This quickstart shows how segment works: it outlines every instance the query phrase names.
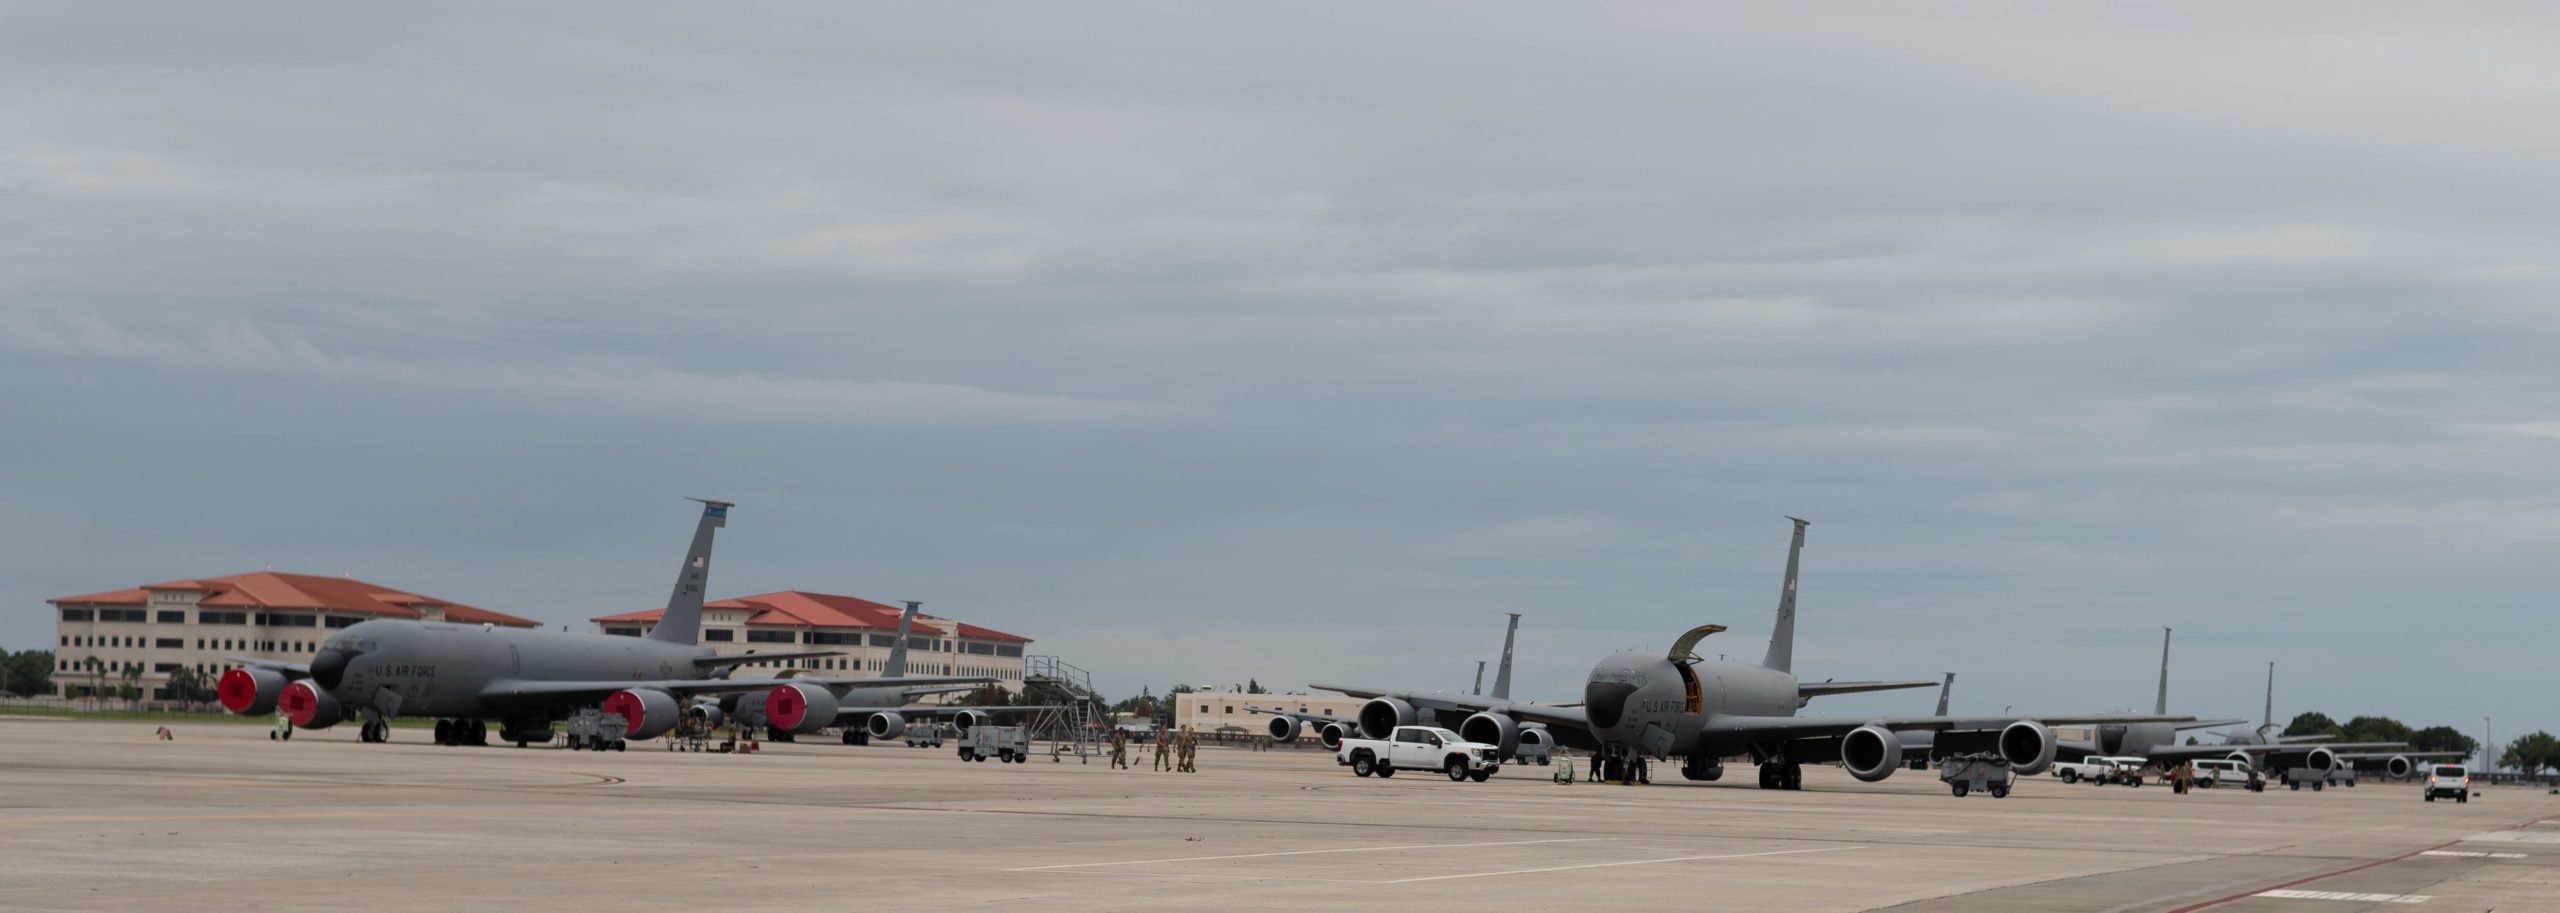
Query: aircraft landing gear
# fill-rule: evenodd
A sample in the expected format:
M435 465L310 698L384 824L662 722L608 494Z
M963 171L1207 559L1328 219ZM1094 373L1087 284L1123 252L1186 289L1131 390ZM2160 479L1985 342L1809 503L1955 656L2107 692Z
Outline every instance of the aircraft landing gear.
M1759 788L1767 789L1801 790L1801 765L1796 763L1772 761L1759 764Z
M388 741L388 722L368 722L362 723L360 730L360 741L368 743L379 743Z
M1716 781L1723 775L1723 766L1720 759L1700 755L1689 757L1680 770L1684 778L1694 781Z

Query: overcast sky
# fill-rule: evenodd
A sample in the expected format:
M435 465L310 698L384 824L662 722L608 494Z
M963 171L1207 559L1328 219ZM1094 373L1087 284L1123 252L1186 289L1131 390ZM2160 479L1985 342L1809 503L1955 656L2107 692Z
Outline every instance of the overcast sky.
M2545 5L1512 5L1332 5L482 6L14 4L0 30L0 646L50 644L48 597L265 567L355 577L563 624L662 602L701 495L741 502L719 547L714 596L797 588L896 600L1032 637L1123 695L1143 683L1339 681L1459 690L1498 648L1502 612L1524 612L1520 694L1570 700L1598 656L1724 622L1703 652L1758 656L1777 593L1789 514L1811 518L1797 668L1812 679L1959 675L1958 711L2147 709L2162 625L2179 629L2174 710L2255 717L2267 661L2280 663L2278 711L2374 712L2510 733L2551 726L2552 560L2560 555L2560 66ZM1929 693L1818 703L1837 712L1927 711Z

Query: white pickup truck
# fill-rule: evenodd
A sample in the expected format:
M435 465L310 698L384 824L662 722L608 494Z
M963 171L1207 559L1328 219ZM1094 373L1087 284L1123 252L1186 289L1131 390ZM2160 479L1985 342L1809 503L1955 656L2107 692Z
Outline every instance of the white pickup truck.
M2136 757L2119 757L2091 756L2076 762L2055 762L2050 773L2068 783L2087 781L2097 785L2116 783L2137 787L2142 786L2144 770L2148 764L2147 759Z
M1436 727L1404 726L1395 728L1390 739L1382 740L1359 738L1344 738L1337 751L1337 762L1350 767L1357 776L1391 777L1398 770L1441 770L1451 780L1485 782L1499 766L1499 746L1466 741L1451 730Z

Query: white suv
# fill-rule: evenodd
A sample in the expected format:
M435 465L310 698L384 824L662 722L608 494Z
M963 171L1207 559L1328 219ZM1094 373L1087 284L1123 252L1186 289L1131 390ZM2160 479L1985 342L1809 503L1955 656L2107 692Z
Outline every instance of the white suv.
M2440 764L2432 767L2424 789L2425 801L2432 802L2441 797L2449 796L2461 803L2466 803L2470 791L2467 767L2459 765Z

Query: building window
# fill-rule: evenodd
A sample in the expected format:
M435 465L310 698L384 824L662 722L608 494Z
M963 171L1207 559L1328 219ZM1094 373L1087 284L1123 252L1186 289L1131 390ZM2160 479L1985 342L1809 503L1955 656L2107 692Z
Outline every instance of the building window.
M146 622L148 618L148 612L141 609L102 609L97 612L98 620L104 622L126 622L139 623Z
M716 642L735 642L735 632L728 629L706 629L702 631L702 636L705 641Z
M996 655L1004 657L1018 658L1023 655L1023 648L1018 645L998 645L996 649Z
M327 628L345 628L357 623L359 619L347 616L327 616L324 623Z
M243 612L233 612L199 611L198 616L198 624L239 625L244 625L248 623L247 613Z
M316 627L316 617L309 615L298 615L276 614L268 616L265 623L271 626L290 627Z
M605 634L614 636L637 637L641 636L641 630L635 627L608 627L604 630Z
M993 655L995 651L995 644L972 642L966 644L966 652L975 655Z
M92 621L94 616L92 610L85 608L62 608L61 612L62 622L87 622Z
M170 624L184 624L186 619L186 612L181 611L160 611L156 613L157 623Z
M770 630L749 630L747 634L747 642L754 643L770 643L791 644L796 642L795 631L783 630L778 631Z
M870 646L877 647L894 647L896 643L896 636L892 634L871 634L868 641Z
M156 663L153 668L153 672L160 674L165 674L173 672L180 666L176 663Z
M155 643L155 647L162 649L184 649L184 640L180 638L158 638Z
M841 645L858 646L863 643L863 635L859 633L811 632L807 635L806 643L821 645Z

